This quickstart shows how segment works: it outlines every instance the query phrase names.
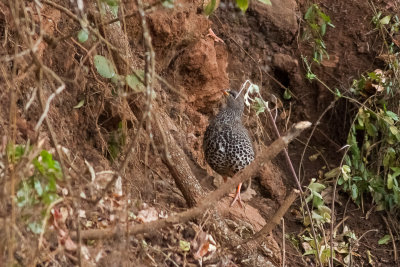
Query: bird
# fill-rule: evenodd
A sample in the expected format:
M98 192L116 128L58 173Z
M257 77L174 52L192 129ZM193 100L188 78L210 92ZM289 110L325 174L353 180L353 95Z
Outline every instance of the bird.
M212 169L223 177L225 183L228 177L232 177L239 171L251 163L254 159L254 151L251 139L247 130L242 123L242 117L244 110L244 100L236 90L227 90L223 92L227 97L227 103L210 122L204 134L203 143L203 148L205 160ZM242 207L240 192L242 182L237 187L231 206L236 202Z

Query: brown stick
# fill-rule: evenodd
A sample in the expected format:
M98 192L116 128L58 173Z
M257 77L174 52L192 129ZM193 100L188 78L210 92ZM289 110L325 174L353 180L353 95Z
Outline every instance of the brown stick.
M284 201L278 210L273 216L271 220L259 231L252 237L242 242L246 243L250 241L255 241L257 242L261 240L264 236L269 234L277 224L279 224L281 219L285 214L297 197L300 192L299 190L295 189L293 189L290 193L289 195Z
M397 264L398 262L398 258L396 245L395 243L395 239L392 233L392 231L387 219L382 215L381 216L381 217L384 221L387 228L391 237L392 244L394 253L394 260Z
M230 191L238 184L250 178L252 174L267 162L274 158L279 153L295 138L304 130L311 126L311 122L300 122L288 131L287 135L280 138L275 141L268 147L262 150L258 157L247 167L239 172L218 189L207 196L200 202L198 206L165 219L159 219L159 220L143 224L130 226L129 231L131 235L134 235L151 231L169 226L178 223L182 223L201 215L209 208L213 206L217 201ZM91 239L110 238L116 236L120 233L120 229L116 227L111 229L95 229L82 231L80 236L84 239Z

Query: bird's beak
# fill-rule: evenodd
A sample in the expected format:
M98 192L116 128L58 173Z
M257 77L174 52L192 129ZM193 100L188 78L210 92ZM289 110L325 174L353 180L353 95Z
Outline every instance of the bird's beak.
M229 92L230 91L226 90L224 91L224 95L229 96Z

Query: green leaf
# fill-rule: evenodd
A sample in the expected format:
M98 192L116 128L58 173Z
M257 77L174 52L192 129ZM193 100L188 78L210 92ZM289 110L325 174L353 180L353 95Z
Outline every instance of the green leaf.
M398 167L391 167L391 170L395 173L392 174L394 178L395 178L400 175L400 168Z
M384 18L380 19L380 24L385 25L389 23L391 18L391 16L389 15L385 16Z
M136 92L140 92L144 91L145 88L143 84L135 75L131 74L126 76L126 82L130 88L134 90ZM140 70L138 72L137 70L137 74L141 79L143 82L144 78L144 71Z
M352 193L351 195L353 200L356 200L358 196L358 192L359 192L358 188L356 184L353 184L351 187L351 193Z
M42 232L42 228L40 223L36 222L32 222L28 224L28 229L32 232L36 234L40 234Z
M166 0L162 2L162 5L166 8L174 8L174 0Z
M49 205L55 201L59 198L57 194L53 193L48 193L43 195L43 202L47 205Z
M324 13L322 12L318 12L318 14L323 20L323 21L327 23L331 21L330 17Z
M113 6L118 6L119 4L119 0L102 0L102 2L104 2L108 5L112 7Z
M317 221L323 221L324 218L320 215L314 211L312 211L312 218Z
M391 111L387 111L385 112L387 116L388 116L395 121L398 121L399 119L399 118L396 113L395 113Z
M313 192L314 197L313 198L313 206L316 207L320 207L323 203L324 205L324 202L322 196L318 193L317 192Z
M326 186L322 184L318 183L313 183L309 185L309 189L313 191L314 192L321 192L324 188L325 190Z
M190 242L184 240L180 240L179 243L180 249L185 252L186 252L190 251Z
M113 14L116 19L118 16L118 12L119 6L117 5L113 6L110 6L111 13Z
M253 106L254 110L256 111L256 115L260 115L259 114L264 112L266 107L267 107L267 105L264 100L258 97L255 97L255 102Z
M78 104L73 107L74 109L78 109L84 105L85 100L83 98Z
M89 32L85 29L82 29L78 32L77 37L79 42L82 43L86 42L87 41L89 36Z
M106 78L111 78L116 74L114 68L112 64L109 60L104 57L100 55L95 55L94 58L94 64L96 68L98 73L103 77Z
M304 16L304 19L307 20L311 19L311 17L313 14L314 9L314 5L311 5L306 12Z
M272 5L272 4L270 0L257 0L260 2L267 5Z
M27 181L22 181L21 184L22 184L21 188L17 191L17 202L18 207L23 207L34 202L31 196L31 188Z
M339 98L343 97L342 96L341 91L340 93L339 89L335 88L335 95Z
M391 236L390 235L386 235L382 237L378 242L379 245L383 245L388 244L391 239Z
M211 0L208 4L204 9L204 11L205 15L209 16L216 8L217 7L216 4L216 0Z
M395 135L399 134L399 132L397 128L398 127L393 126L390 126L389 128L392 134Z
M42 186L40 182L36 177L34 180L34 186L36 193L40 196L44 195L43 194L43 190Z
M390 174L388 174L387 179L387 187L388 189L392 189L393 187L393 176Z
M326 24L325 23L321 25L320 32L322 36L324 36L326 32Z
M316 255L316 250L313 249L305 251L305 254L304 252L303 256L312 255Z
M249 4L248 0L236 0L236 3L240 10L241 9L244 13L247 9Z
M378 132L376 127L375 125L371 123L368 123L364 126L366 126L366 128L368 135L373 136L371 137L376 137Z
M286 88L284 93L283 96L285 100L290 100L292 97L290 90L287 88Z
M335 168L324 174L325 178L333 178L338 176L342 171L343 170L339 167L338 167L336 168Z

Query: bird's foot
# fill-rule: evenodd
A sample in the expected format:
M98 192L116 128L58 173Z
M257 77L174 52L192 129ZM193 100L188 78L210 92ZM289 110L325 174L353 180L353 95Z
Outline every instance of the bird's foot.
M230 205L231 208L237 201L238 203L238 205L242 208L243 208L243 204L241 200L240 193L239 195L233 194L229 194L229 196L233 198L233 200Z
M215 35L215 34L211 28L209 29L209 33L206 35L209 36L216 42L219 42L224 43L224 41L222 39Z
M240 192L241 186L242 184L240 183L237 188L235 194L230 194L228 195L234 198L230 205L231 207L233 206L235 202L239 202L238 203L241 208L243 208L243 204L242 204Z

